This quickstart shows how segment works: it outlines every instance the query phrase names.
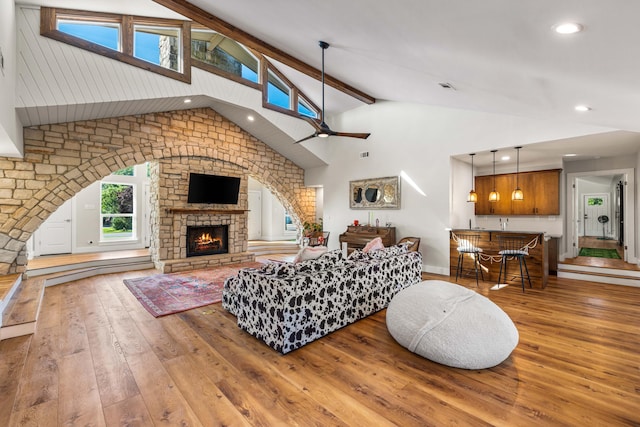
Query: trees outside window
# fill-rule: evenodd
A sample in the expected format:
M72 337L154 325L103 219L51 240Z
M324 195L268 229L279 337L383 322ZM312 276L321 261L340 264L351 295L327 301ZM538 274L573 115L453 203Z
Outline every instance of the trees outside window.
M129 184L119 184L103 182L101 186L101 241L107 241L122 240L134 238L135 211L134 194L134 186Z

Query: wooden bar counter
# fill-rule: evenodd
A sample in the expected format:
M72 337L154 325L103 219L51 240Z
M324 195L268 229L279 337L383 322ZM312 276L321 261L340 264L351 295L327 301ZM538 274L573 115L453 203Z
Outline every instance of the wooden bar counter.
M525 236L525 243L529 248L529 254L526 258L526 262L530 275L532 287L542 289L547 286L549 270L548 257L548 244L543 233L493 230L481 230L455 229L450 232L450 275L455 278L458 259L457 240L456 235L464 233L476 234L480 236L479 247L483 250L480 261L484 276L484 281L497 283L500 267L499 243L498 236L502 234L520 235ZM519 265L517 260L508 260L507 283L521 287ZM473 272L473 258L465 259L463 275L466 277L475 276ZM525 276L525 290L529 286Z

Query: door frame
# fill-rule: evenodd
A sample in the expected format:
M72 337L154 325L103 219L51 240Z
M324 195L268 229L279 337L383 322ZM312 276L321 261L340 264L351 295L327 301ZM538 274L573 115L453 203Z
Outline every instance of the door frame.
M606 206L606 214L611 220L612 216L611 212L611 208L610 193L585 193L582 195L583 199L582 201L583 207L582 205L583 220L587 209L586 198L591 198L600 197L606 200L605 208ZM587 230L586 221L583 221L583 229L582 235L587 237ZM590 237L599 237L602 235L598 229L597 234ZM611 233L607 233L608 236Z
M579 211L578 207L579 199L576 189L576 179L589 176L616 175L623 175L624 184L624 197L625 203L623 208L625 221L624 239L625 243L624 257L624 261L628 263L637 264L638 260L636 252L636 246L635 229L636 225L635 206L635 170L632 168L620 169L596 171L572 173L567 173L567 198L566 237L565 241L567 245L566 250L562 258L573 258L578 256L579 247L578 243L580 219L577 216Z

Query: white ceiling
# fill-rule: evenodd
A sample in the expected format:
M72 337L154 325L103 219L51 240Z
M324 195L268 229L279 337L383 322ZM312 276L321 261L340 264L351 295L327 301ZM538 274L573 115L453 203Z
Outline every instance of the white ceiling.
M321 52L317 42L322 39L332 44L325 56L327 73L378 99L412 102L466 109L588 124L626 131L570 140L549 142L544 148L547 156L576 152L586 156L605 156L638 152L640 138L633 132L640 132L640 56L635 51L640 36L640 0L557 0L552 2L536 0L447 0L405 0L401 2L362 0L339 1L259 0L190 0L193 4L313 66L320 68ZM177 16L149 0L94 0L89 3L76 0L31 0L32 4L167 17ZM319 83L291 70L283 70L291 80L319 105ZM332 95L327 100L327 115L335 114L362 105L349 97ZM582 23L585 31L572 35L559 35L552 31L553 25L566 20ZM575 104L588 104L593 110L582 114L573 110ZM441 82L451 83L456 90L442 89ZM524 149L520 159L526 162ZM484 155L475 159L484 163Z

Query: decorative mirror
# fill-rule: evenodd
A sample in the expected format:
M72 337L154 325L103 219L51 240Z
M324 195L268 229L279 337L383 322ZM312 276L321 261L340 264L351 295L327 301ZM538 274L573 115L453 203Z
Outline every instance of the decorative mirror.
M350 208L355 209L400 209L400 186L399 177L395 177L388 177L350 181L349 198L350 196Z

